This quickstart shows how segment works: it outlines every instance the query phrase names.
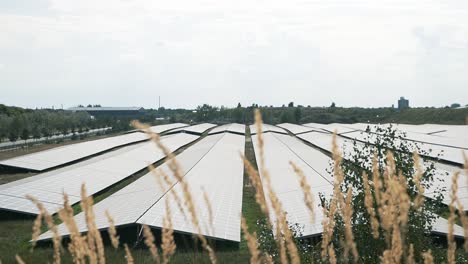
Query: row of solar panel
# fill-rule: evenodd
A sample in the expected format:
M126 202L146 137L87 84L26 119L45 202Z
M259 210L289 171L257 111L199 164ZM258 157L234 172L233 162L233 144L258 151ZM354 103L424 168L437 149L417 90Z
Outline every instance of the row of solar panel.
M202 231L204 235L226 240L239 241L239 231L242 194L242 162L239 157L239 152L243 152L244 137L235 134L243 134L245 126L237 124L232 124L217 127L209 131L207 136L177 156L183 170L185 177L195 195L195 203L199 208ZM330 150L332 128L314 128L283 123L281 128L269 125L264 126L265 135L266 168L272 172L272 180L274 188L281 200L291 222L305 225L305 236L321 234L321 210L317 210L316 222L312 223L305 207L298 181L292 180L296 177L289 164L290 160L302 168L312 184L314 194L322 193L331 195L331 180L327 169L331 161L327 156L290 135L283 128L322 149ZM62 200L61 194L63 190L70 194L72 203L79 201L79 187L84 179L88 184L88 194L94 194L144 168L149 164L165 157L150 143L141 143L117 150L71 166L0 187L0 195L5 202L0 207L7 209L32 213L37 213L30 203L21 196L27 193L33 194L46 204L48 209L53 212L57 210ZM154 184L155 180L148 174L95 205L99 228L107 228L107 222L103 213L106 208L114 215L118 225L133 223L161 227L164 214L164 201L169 198L167 191L171 188L181 196L182 192L180 183L170 186L158 191ZM171 130L188 133L166 136L162 138L164 144L174 150L197 139L193 134L200 134L215 126L207 123L201 125ZM169 200L177 224L173 228L178 231L192 233L196 231L187 217L178 212L173 200ZM209 221L209 210L201 199L202 195L201 190L202 186L207 192L214 209L213 222ZM444 232L446 226L443 219L438 219L436 232ZM85 231L86 226L81 215L76 216L81 230ZM349 138L339 137L340 145L345 147L351 143ZM252 135L257 133L255 126L251 126ZM132 157L145 157L152 156L150 160L141 159ZM166 164L160 167L170 174ZM99 173L99 178L86 176ZM61 226L62 235L67 231ZM42 238L47 239L49 234L44 234ZM448 183L442 179L441 185ZM96 183L96 187L91 187L92 183Z

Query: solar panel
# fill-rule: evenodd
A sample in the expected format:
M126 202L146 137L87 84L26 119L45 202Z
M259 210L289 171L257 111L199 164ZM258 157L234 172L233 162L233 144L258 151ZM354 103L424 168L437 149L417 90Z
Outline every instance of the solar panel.
M267 124L263 124L262 126L262 130L264 133L267 132L272 132L286 134L288 133L282 128L279 128L279 127ZM252 135L257 134L257 130L256 125L250 125L249 127Z
M225 240L240 242L240 222L242 203L243 163L238 153L244 152L245 137L229 133L225 133L219 141L198 164L187 173L184 179L190 187L192 195L200 223L202 235ZM156 227L163 227L162 219L165 214L165 200L169 198L169 204L172 209L174 230L186 233L198 233L192 224L189 214L185 218L177 209L176 203L168 194L146 212L137 222ZM213 212L213 228L211 229L209 214L209 210L203 198L202 188L206 190ZM183 189L179 183L173 189L179 196L183 196Z
M34 153L6 160L0 161L0 165L15 167L20 168L37 171L41 171L66 164L71 162L115 148L121 146L142 141L149 139L145 134L137 132L118 136L101 139L68 145Z
M0 209L21 211L32 214L38 214L37 209L23 210L18 210L18 202L21 201L25 204L31 204L29 200L25 199L25 195L30 194L34 196L40 201L53 204L62 204L62 193L64 192L70 195L70 199L72 204L80 200L80 192L81 184L85 183L89 194L94 194L116 183L141 170L164 157L162 151L157 148L153 142L146 142L133 149L126 152L121 152L116 155L80 166L74 166L73 168L61 170L56 173L48 173L46 177L40 176L34 177L34 180L24 181L20 184L13 185L0 189L0 194L21 199L11 203L5 200L0 201ZM178 134L169 136L162 137L162 143L172 151L173 151L191 142L199 137L187 134ZM52 213L57 210L51 210Z
M464 164L463 149L446 146L438 145L417 141L416 144L419 148L421 154L427 156L437 159L441 159L447 161L459 164ZM371 143L375 142L376 135L375 134L360 131L354 132L347 133L342 136L362 141L368 141ZM405 142L405 139L394 139L398 146L401 142ZM422 134L417 137L422 138L426 135ZM410 149L410 151L416 151L415 147L414 149ZM409 147L411 147L410 144L405 144ZM411 140L409 141L416 142Z
M300 125L288 123L284 123L276 125L287 130L293 134L297 135L298 134L309 132L316 130L322 130L320 129L316 129Z
M215 129L210 130L209 135L218 133L229 132L239 134L245 134L245 125L236 123L233 123L229 124L223 125L213 128Z
M339 134L346 133L354 131L358 130L357 129L346 126L346 124L339 124L335 123L331 124L308 123L307 124L303 124L303 126L304 126L316 129L314 130L321 129L327 132L334 133L336 130L337 134Z
M178 128L186 127L190 125L187 124L181 123L174 123L170 124L160 125L150 127L150 129L152 132L160 134L161 133Z
M199 216L202 226L206 227L209 220L206 210L201 189L202 185L209 195L213 210L215 233L205 233L212 231L204 228L205 235L221 239L240 241L240 217L242 198L243 165L238 153L244 149L244 136L223 133L206 137L184 151L177 156L177 160L185 174L184 179L188 182L199 209ZM136 181L98 203L94 207L97 225L99 229L108 228L108 222L104 212L107 208L115 220L116 226L134 223L144 223L157 228L162 226L161 220L165 213L165 199L169 199L168 188L162 190L158 187L157 182L152 173L148 173ZM191 223L179 213L177 205L172 200L171 204L174 229L181 232L196 232L191 227ZM84 214L80 213L75 217L80 231L87 231L84 219ZM59 231L61 235L69 235L64 225L59 225ZM159 167L171 177L171 174L166 163ZM48 232L41 235L40 239L49 239L52 235ZM173 190L182 197L180 186L176 185Z
M322 233L322 227L321 222L323 218L322 211L319 206L319 193L323 193L327 196L331 195L333 188L330 182L330 176L321 175L328 165L329 158L322 153L310 147L288 135L280 135L269 133L263 135L264 139L265 167L269 171L272 187L276 193L281 203L290 223L297 223L304 227L303 237L318 235ZM310 214L303 199L303 193L297 176L289 163L290 160L302 169L311 187L312 193L314 197L315 217L315 222L311 221ZM257 137L252 137L253 141L258 165L261 166L259 159L258 141ZM317 157L321 160L317 163L312 162ZM268 192L264 184L264 193ZM300 143L305 146L298 147ZM307 161L312 164L307 163L305 157L308 157ZM265 176L260 173L262 178ZM273 212L271 217L274 217Z
M282 204L284 209L287 213L289 222L294 223L298 223L305 226L304 236L311 236L319 234L323 231L320 225L315 225L305 222L309 217L303 199L303 195L301 191L292 191L288 184L292 184L292 179L291 172L288 173L281 164L291 160L298 164L294 159L290 157L285 148L279 147L277 143L272 140L272 135L265 134L264 137L265 142L266 166L270 173L272 178L273 188L277 188L281 191L275 189ZM324 180L328 181L331 185L321 184L324 181L319 181L319 186L314 188L315 181L310 178L307 179L311 185L314 196L320 191L327 195L331 195L332 178L327 170L332 163L331 159L319 152L310 151L310 147L290 136L277 134L273 136L280 141L291 151L316 172L321 175ZM433 185L425 192L425 196L431 198L440 193L439 188L446 188L442 193L445 197L444 201L445 205L450 203L449 193L451 182L451 175L460 168L436 163L436 176ZM467 176L462 172L458 181L459 187L457 194L465 208L468 208L468 185ZM331 147L331 135L327 134L313 132L305 134L309 140L314 137L314 142L324 148ZM445 219L438 217L433 227L433 233L438 234L448 234L448 225ZM455 235L463 238L463 228L459 226L455 226ZM337 144L350 147L349 141L341 139ZM321 210L316 210L316 223L322 219ZM306 175L314 172L303 169ZM256 145L257 139L253 137L253 141ZM273 177L281 179L277 181ZM324 142L328 139L330 143ZM256 149L257 158L259 154ZM315 197L316 202L319 198Z
M175 129L169 132L171 133L182 132L182 131L185 132L197 134L202 134L207 130L211 128L215 127L218 125L207 123L201 123L203 124L199 124L191 126Z

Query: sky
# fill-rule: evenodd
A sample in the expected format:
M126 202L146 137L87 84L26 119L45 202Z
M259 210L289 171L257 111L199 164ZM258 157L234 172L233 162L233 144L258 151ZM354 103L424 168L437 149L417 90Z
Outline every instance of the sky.
M183 0L0 0L0 104L15 105L25 107L71 107L80 104L100 104L104 106L139 106L155 109L161 96L161 105L167 108L192 108L204 103L234 107L239 102L243 105L281 105L293 101L296 105L329 106L333 101L338 106L386 107L395 104L400 96L408 97L411 106L444 106L456 102L468 105L468 1L464 0Z

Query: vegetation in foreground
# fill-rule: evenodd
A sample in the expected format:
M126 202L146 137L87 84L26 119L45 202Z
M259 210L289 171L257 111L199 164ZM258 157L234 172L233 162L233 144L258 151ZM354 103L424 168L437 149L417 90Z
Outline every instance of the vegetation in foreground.
M456 194L458 174L454 174L449 211L449 232L446 249L434 243L429 237L432 215L440 209L437 201L425 199L422 192L431 184L431 166L421 166L419 158L404 151L390 153L393 148L384 140L376 149L368 144L368 153L360 149L360 155L351 163L344 161L335 142L333 149L333 169L334 187L332 197L321 196L323 214L327 216L322 223L324 231L321 241L306 241L296 239L301 232L301 227L287 222L286 214L271 184L268 170L264 166L262 133L258 133L260 172L245 158L245 167L254 191L253 195L264 217L252 227L252 220L242 219L242 231L248 254L228 252L216 252L212 244L200 235L193 237L205 253L177 253L170 209L167 205L161 238L156 239L148 227L144 227L144 243L147 249L145 257L137 259L143 250L130 249L127 244L122 244L114 226L112 216L108 216L110 227L107 233L109 238L103 236L95 227L92 198L87 195L83 185L81 208L85 212L89 232L84 236L77 231L72 209L64 194L64 208L57 214L71 232L70 242L63 243L52 217L34 197L29 197L42 212L34 222L32 240L36 240L44 225L54 233L53 252L36 249L44 261L86 263L120 262L117 258L128 263L147 261L161 263L178 262L185 256L193 257L189 261L195 263L199 261L215 263L230 260L237 262L266 263L280 262L285 263L335 263L339 262L370 263L414 263L467 262L466 254L462 249L458 250L453 231L454 222L458 221L464 226L465 236L468 232L468 222ZM199 217L192 202L192 194L181 173L176 158L160 143L158 135L151 134L152 140L165 152L175 179L183 185L184 192L182 198L173 192L169 193L191 221L195 228L199 229ZM312 221L320 208L314 208L311 185L298 167L291 163L301 185L305 203L310 212ZM257 127L261 130L261 118L258 111L256 117ZM17 255L17 262L22 263L22 255ZM108 239L110 243L107 247L103 241ZM468 250L468 242L463 248ZM163 179L169 185L168 178Z

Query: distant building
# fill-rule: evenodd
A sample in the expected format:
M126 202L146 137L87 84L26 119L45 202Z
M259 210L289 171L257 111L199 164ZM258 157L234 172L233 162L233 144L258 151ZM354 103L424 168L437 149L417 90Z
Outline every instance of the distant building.
M144 108L140 107L71 107L73 108L68 108L67 111L78 112L86 112L93 116L102 115L132 115L139 114L143 112L144 112Z
M404 109L409 108L409 100L405 99L404 97L400 97L400 99L398 101L398 109Z

